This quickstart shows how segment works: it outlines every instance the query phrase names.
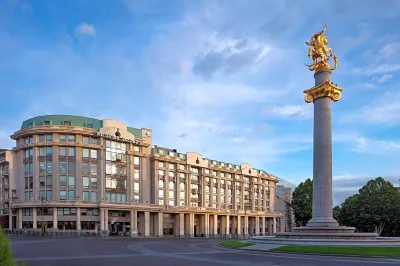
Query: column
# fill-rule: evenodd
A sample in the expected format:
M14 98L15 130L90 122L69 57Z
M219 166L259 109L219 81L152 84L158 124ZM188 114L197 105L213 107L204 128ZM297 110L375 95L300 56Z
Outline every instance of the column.
M12 213L10 210L9 219L9 230L10 230L14 229L12 228L13 222L12 216L13 218Z
M281 219L280 217L280 232L285 232L286 231L285 228L285 223L286 225L285 220L283 216Z
M215 214L213 216L213 236L214 238L218 236L218 216L219 215Z
M241 216L238 215L237 218L237 228L236 226L238 238L242 235L242 231L241 220Z
M210 215L208 214L203 215L205 216L205 231L204 233L206 238L208 238L210 233L210 229L209 225L210 219Z
M262 221L262 230L261 235L264 236L265 236L266 226L266 217L261 217Z
M131 233L131 237L136 237L138 235L137 224L137 211L135 210L131 210L130 213L130 223Z
M276 184L271 184L273 183L272 181L270 186L269 189L269 212L275 212L275 208L276 194Z
M273 232L271 233L275 234L276 232L276 217L273 217L273 222L272 220L273 226L272 224L273 228Z
M57 230L58 228L58 212L57 208L53 208L53 230Z
M76 224L77 222L77 230L81 230L81 209L79 208L78 207L76 211L77 211L76 215L77 219Z
M163 236L163 213L157 213L156 216L156 227L157 231L156 234L158 238L162 238Z
M192 238L194 237L194 213L189 213L189 237Z
M33 211L33 229L37 229L37 210L34 206Z
M100 231L104 231L104 210L102 207L100 210Z
M108 209L104 209L104 230L107 231L109 230L108 221Z
M17 229L22 229L22 210L20 207L18 210L18 220L17 218L18 222L18 226Z
M144 222L145 220L144 225L144 235L145 237L149 237L150 235L150 213L147 211L145 211L144 214Z
M258 236L260 235L260 217L257 217L256 215L255 220L255 235Z
M332 146L331 111L331 97L322 97L316 99L314 102L314 121L313 160L313 208L312 219L307 224L307 226L321 227L338 226L338 223L333 219L332 202ZM331 74L331 70L328 69L325 69L315 72L314 77L316 86L330 79Z
M245 217L244 215L244 231L245 237L244 235L245 239L248 235L249 233L249 219L247 218L250 218L246 215Z
M184 213L180 213L179 215L178 213L179 230L179 237L182 238L185 236L185 215Z
M229 238L231 237L230 232L230 215L226 215L225 221L226 219L225 231L226 237Z

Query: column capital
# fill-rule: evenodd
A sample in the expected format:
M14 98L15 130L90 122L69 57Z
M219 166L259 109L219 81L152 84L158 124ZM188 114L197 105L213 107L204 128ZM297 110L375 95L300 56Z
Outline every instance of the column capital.
M305 102L308 103L314 102L316 100L320 98L327 97L336 102L340 100L341 98L341 93L343 89L337 86L337 84L333 84L330 80L326 80L326 81L318 85L304 91L305 95Z

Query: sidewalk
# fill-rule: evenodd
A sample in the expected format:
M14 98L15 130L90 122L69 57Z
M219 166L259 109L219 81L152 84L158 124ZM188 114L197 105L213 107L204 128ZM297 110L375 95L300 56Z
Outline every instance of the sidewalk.
M270 244L262 244L256 243L253 245L241 248L239 249L243 250L260 251L267 251L276 248L282 247L284 245Z

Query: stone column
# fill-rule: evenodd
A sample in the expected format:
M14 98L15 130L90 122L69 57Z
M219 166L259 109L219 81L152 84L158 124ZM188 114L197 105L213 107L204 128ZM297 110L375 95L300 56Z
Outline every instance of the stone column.
M103 231L104 229L104 210L102 207L100 210L100 231Z
M13 218L11 211L10 212L8 219L9 217L9 228L7 229L12 230L13 228L12 229L13 224L13 221L12 216Z
M215 214L213 216L213 236L214 238L218 237L218 216L219 215Z
M78 207L76 211L77 222L76 220L77 226L77 230L81 230L81 209L79 208Z
M108 209L104 209L104 229L107 233L109 229L108 224Z
M57 208L53 208L53 229L56 230L58 229L58 212Z
M189 213L189 237L192 238L194 237L194 213Z
M244 215L244 237L247 238L249 233L249 219L247 218L250 218L246 215L245 217Z
M265 236L266 226L266 217L262 217L261 220L262 218L262 230L261 235L264 236Z
M226 238L231 238L230 231L230 215L226 215L226 221L225 230Z
M276 217L273 217L273 222L272 220L273 225L272 223L273 228L273 232L271 233L275 234L276 232L276 226L277 224Z
M312 219L307 224L307 226L314 227L325 227L338 226L338 223L333 218L332 203L332 140L331 117L331 97L323 97L321 98L317 98L314 102L314 136L313 159L313 208ZM314 75L316 86L330 79L331 74L331 70L326 69L318 71Z
M181 214L178 214L179 231L179 236L180 238L184 238L185 236L185 214L183 213L179 213Z
M18 222L17 229L22 229L22 208L19 208L17 212L18 216L17 219L18 217L17 222Z
M138 236L137 221L137 211L135 210L131 210L130 213L130 221L131 237L136 237Z
M237 225L236 229L237 227L237 232L238 238L242 235L242 231L241 220L241 216L238 215L237 218Z
M157 230L156 234L158 238L162 238L163 236L163 213L157 213L156 218L156 223L157 227L156 225Z
M35 208L33 208L33 214L32 212L33 218L32 216L33 220L33 229L37 229L37 209Z
M203 215L205 216L205 231L204 233L206 238L208 238L210 233L210 229L209 225L210 219L210 215L208 214Z
M260 217L256 216L255 219L255 235L258 236L260 235L260 222L259 224L260 220Z
M150 213L147 211L145 211L144 214L144 237L149 237L150 235Z

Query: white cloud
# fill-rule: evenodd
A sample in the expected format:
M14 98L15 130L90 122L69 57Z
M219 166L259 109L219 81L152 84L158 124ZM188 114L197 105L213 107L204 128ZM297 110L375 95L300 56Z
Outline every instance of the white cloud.
M383 83L389 80L393 77L391 74L384 74L380 79L379 77L378 83Z
M95 36L96 34L96 30L94 26L89 24L85 22L83 22L77 26L76 29L76 33L79 34L91 36Z
M292 104L294 105L285 105L273 108L271 113L279 116L286 117L290 117L300 119L308 119L312 118L312 111L313 105L308 104L296 105Z

